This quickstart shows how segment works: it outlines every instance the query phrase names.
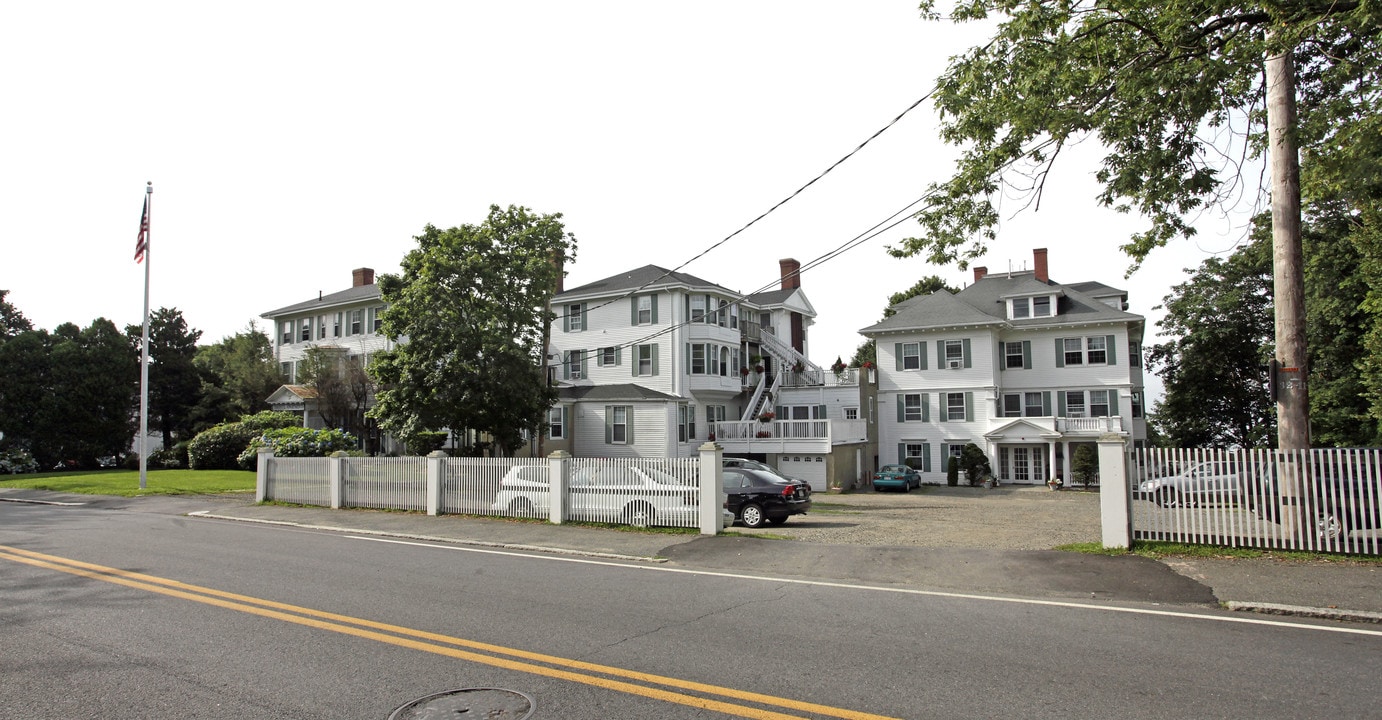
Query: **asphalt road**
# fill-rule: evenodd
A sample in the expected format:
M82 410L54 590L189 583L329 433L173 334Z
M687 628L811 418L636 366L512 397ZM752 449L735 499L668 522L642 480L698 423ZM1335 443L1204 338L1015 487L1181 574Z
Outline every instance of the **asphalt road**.
M374 538L129 511L0 503L0 718L387 718L394 709L424 695L457 688L496 688L521 692L536 701L536 718L881 717L1167 718L1377 717L1376 679L1382 671L1382 638L1375 628L1248 618L1208 608L1161 607L1146 603L1106 604L923 590L902 583L842 584L785 573L745 572L741 553L774 553L773 544L741 539L722 546L742 558L734 567L699 544L675 565L630 563Z

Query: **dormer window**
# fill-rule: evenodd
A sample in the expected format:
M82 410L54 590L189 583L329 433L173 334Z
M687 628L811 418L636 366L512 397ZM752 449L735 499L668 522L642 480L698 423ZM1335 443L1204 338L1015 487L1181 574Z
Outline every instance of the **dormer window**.
M1030 317L1030 298L1016 298L1012 300L1012 311L1011 315L1012 319L1021 319Z
M1032 299L1032 317L1047 317L1052 315L1051 308L1051 296L1039 296Z
M1051 317L1052 298L1048 295L1013 298L1009 300L1009 318L1014 320L1038 317Z

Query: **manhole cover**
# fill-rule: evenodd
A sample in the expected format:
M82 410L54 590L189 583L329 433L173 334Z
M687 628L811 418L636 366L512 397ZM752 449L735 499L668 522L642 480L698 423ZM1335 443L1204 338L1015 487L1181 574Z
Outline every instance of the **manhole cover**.
M506 719L521 720L530 717L535 708L535 702L530 696L517 691L495 688L464 688L432 694L407 703L396 710L389 716L388 720L455 720Z

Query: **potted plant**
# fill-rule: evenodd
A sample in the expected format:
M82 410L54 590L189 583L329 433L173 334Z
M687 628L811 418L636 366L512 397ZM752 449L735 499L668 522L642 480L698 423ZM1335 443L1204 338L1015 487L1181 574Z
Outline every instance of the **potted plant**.
M712 441L716 440L716 433L711 431L708 435L708 441Z
M797 360L793 366L793 371L799 373L804 371L805 367L803 361Z
M775 419L775 413L772 411L765 411L758 416L758 420L763 423L769 423Z
M765 430L761 430L756 433L756 438L768 438L772 437L771 433Z
M1062 482L1059 477L1051 477L1047 482L1048 487L1052 491L1056 491L1062 486Z
M831 369L834 375L838 377L843 373L847 366L838 355L836 361L831 365Z

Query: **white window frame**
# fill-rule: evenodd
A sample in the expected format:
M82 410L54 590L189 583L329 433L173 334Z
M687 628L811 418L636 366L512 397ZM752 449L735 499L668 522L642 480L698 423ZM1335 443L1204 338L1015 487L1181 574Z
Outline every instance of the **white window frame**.
M1087 411L1089 417L1107 417L1111 414L1110 396L1111 390L1104 389L1102 390L1092 390L1087 392L1087 399L1086 403ZM1102 395L1102 402L1098 399ZM1102 413L1098 410L1102 407Z
M1107 365L1107 338L1104 336L1090 336L1085 338L1087 364L1092 365Z
M1003 396L1002 417L1022 417L1024 409L1023 402L1023 393L1005 393ZM1016 408L1009 408L1010 404L1016 405Z
M283 321L281 324L281 344L286 345L293 344L294 330L292 321Z
M611 431L611 444L628 444L627 433L628 423L629 419L628 416L631 410L631 406L612 406Z
M860 420L859 413L860 408L856 406L847 406L843 408L843 416L845 420Z
M567 328L568 332L579 332L585 330L585 321L582 304L577 303L567 305Z
M921 342L915 343L902 343L902 366L903 370L920 370L920 364Z
M597 357L598 359L598 366L612 366L617 364L617 347L610 346L599 349Z
M945 392L946 404L946 421L964 421L966 414L965 396L963 392ZM955 406L955 399L958 399L958 408ZM958 418L956 415L957 408L958 410Z
M350 318L349 335L358 335L363 334L364 322L364 309L360 309L350 311L349 318Z
M563 406L557 406L549 409L548 419L549 429L548 435L549 439L565 439L565 422L566 408Z
M1037 296L1032 299L1032 317L1048 317L1052 315L1051 309L1052 305L1050 296Z
M1038 391L1036 392L1023 392L1023 406L1024 416L1033 417L1043 417L1045 413L1042 393Z
M344 312L336 312L334 315L333 330L332 337L341 337L343 325Z
M904 394L903 399L904 413L903 418L904 422L919 421L923 420L923 413L922 394L918 393L912 393L910 394Z
M1010 319L1025 319L1031 316L1030 303L1030 298L1013 298L1011 301L1011 310Z
M1010 369L1021 369L1025 367L1025 355L1023 351L1023 345L1021 341L1004 342L1005 362L1005 368Z
M1063 357L1064 365L1068 366L1084 364L1084 338L1063 338Z
M299 337L300 341L305 342L312 340L312 332L313 318L305 318L300 321Z
M964 357L963 344L963 340L943 340L944 352L944 361L947 367L951 367L956 364L963 365Z
M693 343L691 346L691 355L689 372L693 375L703 375L707 374L706 352L707 346L701 343Z
M1083 418L1088 417L1084 391L1064 391L1066 400L1066 418ZM1072 408L1077 404L1078 406L1078 412ZM1071 403L1072 400L1078 400L1078 403Z
M652 324L652 306L654 299L652 295L643 295L637 297L637 324L642 325L647 325Z
M649 344L635 346L636 350L636 359L639 376L652 376L653 372L653 345Z
M585 379L581 371L583 356L585 351L581 350L573 350L568 352L567 365L567 374L570 379Z
M706 297L703 295L692 295L690 298L690 322L695 323L704 323L707 319Z

